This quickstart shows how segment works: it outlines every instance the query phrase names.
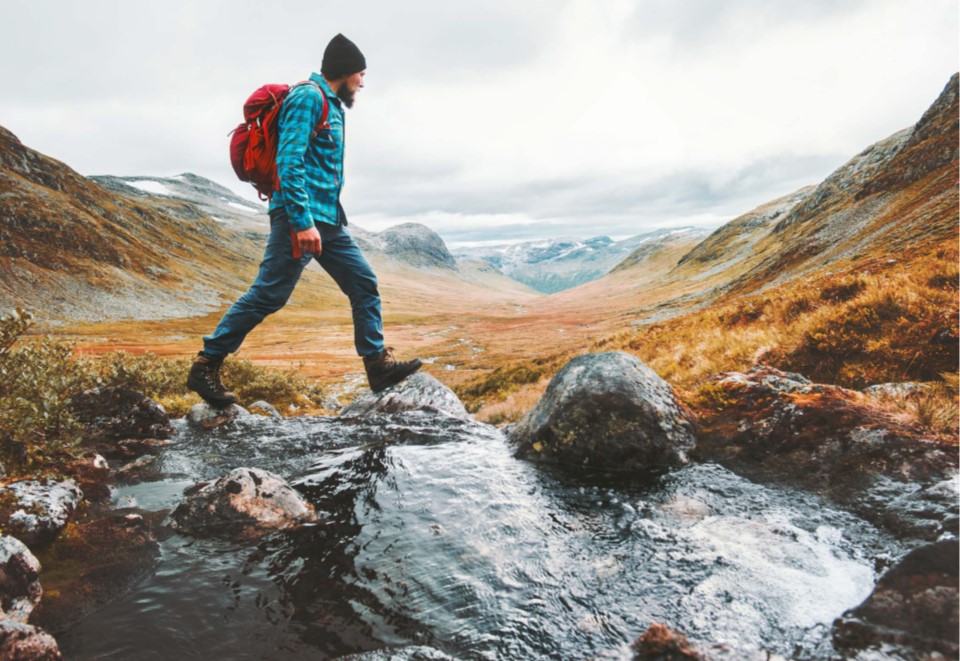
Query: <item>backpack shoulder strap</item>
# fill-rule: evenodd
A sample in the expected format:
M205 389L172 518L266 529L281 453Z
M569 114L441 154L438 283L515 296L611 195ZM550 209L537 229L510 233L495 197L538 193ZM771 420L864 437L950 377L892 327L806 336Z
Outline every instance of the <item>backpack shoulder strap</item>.
M320 94L322 101L322 110L321 117L312 135L314 138L322 129L329 128L328 120L329 110L329 103L326 95L319 84L312 80L305 80L290 87L291 92L294 88L306 85L313 85Z

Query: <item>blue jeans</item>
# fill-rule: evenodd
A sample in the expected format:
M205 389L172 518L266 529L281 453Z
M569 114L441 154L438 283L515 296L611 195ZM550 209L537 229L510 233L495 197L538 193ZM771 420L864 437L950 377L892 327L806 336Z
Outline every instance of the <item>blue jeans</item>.
M226 313L212 334L204 337L204 355L211 358L220 358L237 351L248 333L256 327L265 317L279 310L286 304L305 267L314 257L350 300L353 318L355 347L360 356L378 356L384 349L381 306L377 278L355 241L343 225L316 224L322 240L322 250L319 257L305 251L300 259L293 258L288 216L281 207L270 212L270 234L258 275L251 287Z

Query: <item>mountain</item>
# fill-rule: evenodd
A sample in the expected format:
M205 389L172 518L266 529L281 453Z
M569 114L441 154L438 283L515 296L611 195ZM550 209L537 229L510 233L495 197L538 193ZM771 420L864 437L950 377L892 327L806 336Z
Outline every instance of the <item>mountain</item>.
M220 306L223 290L239 287L255 268L254 245L246 235L231 231L207 216L193 204L171 197L159 202L152 198L128 197L114 192L81 175L64 164L27 147L10 131L0 126L0 259L0 310L19 306L40 310L45 320L96 320L132 317L151 319L200 314Z
M351 224L351 231L365 253L379 253L398 261L415 267L444 269L452 271L457 271L457 263L440 236L425 225L414 223L407 223L391 227L379 233L368 232Z
M676 230L659 230L616 241L606 236L599 236L584 240L571 238L524 242L520 243L458 249L454 253L459 257L482 260L496 267L510 277L544 293L556 293L597 279L608 273L622 261L643 246L648 250L677 233L687 233L691 236L704 235L701 229L683 228Z
M0 311L19 306L37 311L47 324L189 318L217 312L247 289L258 269L268 224L264 206L246 201L210 180L188 173L172 177L82 176L64 164L24 146L14 134L0 126L0 286ZM460 267L437 234L422 225L406 224L375 234L350 226L382 280L381 291L404 308L429 300L438 290L481 300L493 291L526 300L535 293L494 270ZM318 266L309 266L290 307L306 307L334 316L350 312L339 289Z
M190 173L184 173L173 177L158 177L136 176L123 177L109 175L93 176L89 178L109 191L137 199L150 200L153 204L162 206L165 199L187 202L207 216L229 228L243 231L266 232L269 228L266 204L259 204L240 197L225 187L203 177ZM168 210L171 215L182 218L183 207L175 205Z

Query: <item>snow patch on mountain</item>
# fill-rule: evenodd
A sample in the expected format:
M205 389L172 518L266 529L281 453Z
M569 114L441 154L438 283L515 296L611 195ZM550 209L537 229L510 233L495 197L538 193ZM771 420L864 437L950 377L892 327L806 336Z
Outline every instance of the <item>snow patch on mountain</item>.
M608 273L640 246L648 242L661 240L679 233L703 232L694 228L681 228L670 230L658 230L617 241L607 236L598 236L587 239L565 238L486 246L462 247L455 250L453 254L459 258L479 259L494 266L508 276L543 293L556 293L599 278Z

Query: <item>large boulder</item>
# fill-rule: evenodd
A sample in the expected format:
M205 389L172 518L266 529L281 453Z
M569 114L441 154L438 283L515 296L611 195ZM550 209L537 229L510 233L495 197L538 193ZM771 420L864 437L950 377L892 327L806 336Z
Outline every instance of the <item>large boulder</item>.
M695 444L693 428L669 385L639 359L622 352L608 352L580 356L572 360L555 375L541 400L509 433L518 457L578 467L632 471L642 469L656 469L685 463Z
M958 630L960 623L958 616L958 564L960 560L960 543L954 539L939 542L916 549L908 554L879 580L873 592L862 604L847 612L834 623L834 643L837 649L852 656L862 650L883 650L885 654L895 653L897 658L957 658L960 651L958 644Z
M700 389L694 403L700 426L695 459L715 462L751 479L784 483L822 493L897 534L934 540L945 532L957 534L957 450L878 407L873 397L832 385L810 383L805 377L760 365L747 372L732 372L715 375Z
M424 411L444 414L463 419L471 419L469 414L460 400L451 390L429 374L418 372L397 384L377 393L368 391L359 397L341 411L340 416L346 418L353 418L382 413L395 413L411 411Z
M193 533L216 532L234 532L255 533L275 529L287 528L317 519L314 508L279 476L261 469L240 467L211 483L200 486L189 492L186 498L170 515L169 522L172 527Z
M6 532L15 536L29 546L33 547L53 540L66 525L84 496L74 480L67 480L60 482L42 482L34 480L26 480L12 483L0 488L0 526Z
M0 536L0 617L20 622L26 622L31 613L41 599L42 589L39 581L40 563L30 550L18 539L8 536Z

